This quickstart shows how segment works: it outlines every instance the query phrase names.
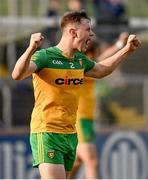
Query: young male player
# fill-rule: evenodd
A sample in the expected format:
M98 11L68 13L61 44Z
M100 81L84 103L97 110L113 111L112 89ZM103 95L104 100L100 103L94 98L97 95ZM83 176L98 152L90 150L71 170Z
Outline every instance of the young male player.
M81 86L84 82L84 75L99 78L109 75L129 54L137 49L139 45L139 42L135 35L130 35L124 48L123 48L113 56L98 63L95 63L87 58L83 52L86 51L87 47L93 36L90 23L90 19L84 11L76 11L72 12L69 12L64 15L61 20L61 24L62 36L60 42L54 47L52 47L35 52L42 43L44 38L41 33L32 34L31 37L29 46L17 62L12 73L13 80L21 80L31 75L32 75L33 81L35 99L35 103L32 114L31 121L31 133L30 138L33 157L33 165L38 166L41 178L51 179L66 178L71 170L74 164L77 142L77 137L75 125L76 121L76 115L78 106L78 102Z
M85 176L86 179L97 179L99 178L98 169L99 161L94 142L95 133L94 126L94 121L96 117L96 103L97 105L96 98L97 100L95 89L96 79L88 77L84 77L85 82L81 89L77 114L77 123L76 123L78 138L78 143L76 155L76 159L71 174L71 179L75 176L78 169L82 163L84 164ZM128 32L125 32L121 33L118 39L115 44L109 46L102 52L99 51L100 48L101 50L101 42L95 38L90 42L88 47L85 53L90 59L93 59L99 62L100 61L107 57L111 56L123 47L127 41L128 36ZM98 55L98 50L100 53Z

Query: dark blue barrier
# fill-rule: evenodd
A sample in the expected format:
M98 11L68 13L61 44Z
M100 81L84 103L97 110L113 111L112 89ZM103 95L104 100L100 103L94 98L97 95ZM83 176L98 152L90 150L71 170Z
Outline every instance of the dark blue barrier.
M32 166L32 158L30 146L29 141L29 133L26 131L19 129L14 129L16 130L2 131L1 129L0 138L0 179L34 179L39 177L37 169L33 169Z
M99 157L100 165L98 171L100 175L100 178L107 179L148 179L148 132L140 131L129 131L115 130L111 131L101 130L101 132L97 133L95 141ZM30 146L29 141L29 132L25 130L19 129L15 129L10 131L2 130L0 132L0 179L34 179L39 178L38 171L37 169L32 168L32 158ZM83 173L81 170L81 175Z
M99 175L100 173L101 178L106 179L148 179L148 132L132 131L124 131L120 130L110 131L104 131L102 130L101 132L97 134L95 142L96 144L100 162Z

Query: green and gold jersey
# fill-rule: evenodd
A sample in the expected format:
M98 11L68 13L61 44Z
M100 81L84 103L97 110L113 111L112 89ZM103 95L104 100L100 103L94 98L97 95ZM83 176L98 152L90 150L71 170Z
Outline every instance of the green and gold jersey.
M32 57L32 61L37 65L37 69L36 73L33 73L33 82L35 99L35 103L31 119L31 132L45 132L64 133L68 134L77 132L76 131L75 125L76 121L76 116L78 105L78 101L81 87L84 82L84 72L89 70L94 67L94 62L89 60L84 54L80 52L76 52L73 59L69 59L62 55L61 51L56 47L49 47L51 48L44 49L36 52Z
M93 129L93 120L95 119L96 101L95 84L96 83L94 78L85 77L84 80L84 84L81 89L80 94L78 109L77 114L77 119L76 128L77 130L79 143L86 142L91 142L93 139L93 134L94 136Z
M96 102L94 101L96 101L95 84L95 79L93 78L85 77L84 80L84 84L81 89L80 94L79 104L78 109L78 114L77 112L78 119L84 118L88 119L92 119L92 120L94 119L95 111L94 112Z

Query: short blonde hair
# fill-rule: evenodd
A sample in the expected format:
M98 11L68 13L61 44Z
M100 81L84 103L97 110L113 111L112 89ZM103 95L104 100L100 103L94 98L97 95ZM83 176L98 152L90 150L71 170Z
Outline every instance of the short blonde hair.
M86 11L85 13L85 10L82 10L78 11L70 11L65 13L61 19L61 27L62 31L68 24L78 23L82 23L81 22L82 19L86 19L90 20L89 16L88 18Z

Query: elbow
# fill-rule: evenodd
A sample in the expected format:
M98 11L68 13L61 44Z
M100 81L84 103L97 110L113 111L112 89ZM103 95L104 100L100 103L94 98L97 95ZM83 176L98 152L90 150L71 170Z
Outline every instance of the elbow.
M95 73L98 79L103 78L109 75L113 72L115 68L111 65L107 65L101 64L99 62L98 68L97 68Z
M109 70L102 72L98 78L100 79L105 77L109 75L114 71L112 70Z
M15 80L22 80L21 76L13 72L12 73L12 79Z
M12 79L15 80L20 80L20 78L19 77L12 74Z
M111 74L113 74L111 73L115 70L111 69L107 71L105 76L107 76Z

